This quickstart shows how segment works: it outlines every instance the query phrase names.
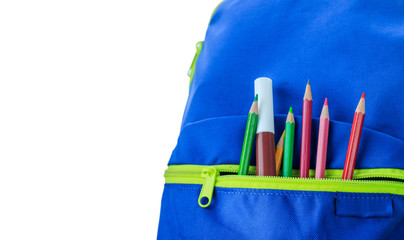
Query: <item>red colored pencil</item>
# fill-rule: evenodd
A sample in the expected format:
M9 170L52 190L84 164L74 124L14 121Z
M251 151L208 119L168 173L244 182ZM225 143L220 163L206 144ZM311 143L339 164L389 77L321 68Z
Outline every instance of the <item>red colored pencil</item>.
M342 179L346 179L351 180L353 177L354 171L358 150L362 130L365 116L365 93L363 93L356 109L354 116L348 147L342 178Z
M327 151L328 138L329 126L329 119L328 102L326 97L325 100L321 114L320 118L319 131L318 137L317 154L316 165L315 178L324 178L325 172L326 161Z
M306 86L305 94L303 100L303 108L302 131L301 144L300 167L300 178L309 178L310 158L310 152L311 132L312 110L312 97L310 84L309 79Z

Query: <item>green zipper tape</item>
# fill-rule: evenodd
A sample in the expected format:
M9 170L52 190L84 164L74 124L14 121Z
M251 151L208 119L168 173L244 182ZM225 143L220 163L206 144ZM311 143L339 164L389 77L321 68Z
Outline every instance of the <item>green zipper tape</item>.
M299 173L298 170L293 170L292 177L266 177L251 175L221 175L221 173L237 173L239 165L217 165L213 166L193 165L170 165L165 173L165 179L167 184L173 183L182 184L202 184L202 189L198 201L199 205L204 208L209 206L211 202L214 187L237 188L268 189L286 190L309 191L344 192L369 193L384 193L404 195L404 183L398 181L394 181L394 179L404 180L404 170L398 169L356 169L354 175L354 180L341 180L342 170L336 169L330 169L326 170L324 179L306 178L298 178ZM392 179L393 180L361 180L359 179L374 178ZM250 166L249 170L249 174L255 174L255 167ZM310 176L314 176L314 170L310 170Z

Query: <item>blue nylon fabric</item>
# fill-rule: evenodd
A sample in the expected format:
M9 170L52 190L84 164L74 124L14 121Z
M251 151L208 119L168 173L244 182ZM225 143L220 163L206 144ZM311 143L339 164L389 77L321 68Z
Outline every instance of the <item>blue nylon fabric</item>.
M188 124L182 129L176 148L173 153L169 164L197 164L195 165L239 164L239 160L243 142L244 132L247 116L232 116L207 119ZM356 168L360 169L367 168L404 168L404 161L401 160L404 149L400 151L396 150L402 146L401 140L364 127L362 134L358 157L356 164ZM347 146L351 129L351 124L331 120L330 125L326 167L329 169L343 169L344 165ZM318 125L320 120L317 118L312 121L312 145L311 168L315 168ZM297 131L295 137L293 168L299 169L300 161L300 151L301 131ZM283 130L286 115L275 115L276 139L278 139ZM300 128L301 120L301 116L295 116L296 129ZM252 152L251 165L255 165L255 151ZM383 144L384 153L377 146Z
M404 1L369 1L365 0L343 1L296 1L292 0L272 1L258 1L231 0L222 2L213 16L209 25L202 50L196 62L195 73L190 89L177 146L173 151L169 164L238 164L241 151L246 118L254 96L254 81L257 77L266 76L273 79L276 142L283 130L287 111L291 105L297 120L294 159L294 168L299 168L302 101L308 77L310 79L313 97L313 114L311 162L310 168L315 168L318 120L325 97L328 98L331 122L327 161L327 168L343 168L354 112L362 93L366 92L366 114L357 162L357 168L404 168L403 154L404 150L404 89Z
M391 196L388 194L379 195L381 194L357 194L347 193L337 193L336 198L336 216L349 217L393 217L393 204Z
M338 239L342 240L361 239L368 239L377 240L382 239L399 240L404 239L403 217L404 207L404 196L385 194L365 194L353 193L345 196L345 199L353 199L360 203L371 203L376 204L389 198L394 206L392 217L342 217L336 215L336 193L330 192L318 192L253 189L223 188L215 187L211 205L205 209L201 208L197 202L201 187L200 185L175 184L166 184L162 200L162 212L158 232L158 239L238 239L242 240L265 239L282 239L297 240L308 239L312 240L321 239Z

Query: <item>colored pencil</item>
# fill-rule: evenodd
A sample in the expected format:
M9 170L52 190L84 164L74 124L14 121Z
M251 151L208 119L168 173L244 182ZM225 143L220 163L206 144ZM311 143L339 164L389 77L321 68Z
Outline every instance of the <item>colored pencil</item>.
M329 120L328 101L326 97L325 99L322 111L320 117L319 130L318 139L317 152L316 167L315 174L315 178L324 178L325 172L326 161L327 151L328 140L329 124Z
M242 150L241 154L240 163L238 174L239 175L247 175L250 163L251 156L253 144L254 139L257 127L258 119L258 106L257 101L258 95L256 95L254 101L251 106L248 116L245 132Z
M353 122L351 130L350 138L348 146L342 178L343 179L349 179L349 180L353 178L354 171L358 150L364 121L365 115L365 93L363 93L355 111Z
M282 162L283 158L284 140L285 132L284 130L276 146L275 160L276 164L276 176L280 175L279 174L280 169Z
M295 122L292 107L290 107L289 111L285 125L285 143L284 147L283 166L283 176L286 177L291 177L292 175L293 154L294 142Z
M256 171L258 176L276 176L275 155L274 125L273 103L272 80L266 77L262 77L255 80L255 94L259 94L258 107L259 117L258 122L256 138Z
M311 90L310 81L308 80L306 87L305 94L303 100L303 106L302 129L301 143L300 166L300 178L309 178L310 158L310 152L311 132L312 110L312 102L313 104Z

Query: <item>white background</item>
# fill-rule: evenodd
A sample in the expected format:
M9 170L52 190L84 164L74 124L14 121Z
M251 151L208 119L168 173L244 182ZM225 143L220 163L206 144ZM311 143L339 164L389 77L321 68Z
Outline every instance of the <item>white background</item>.
M203 39L212 12L220 1L175 1L72 1L1 1L0 6L0 239L155 239L157 234L161 197L164 181L163 175L172 150L175 146L188 92L188 81L187 72L195 53L197 42Z

